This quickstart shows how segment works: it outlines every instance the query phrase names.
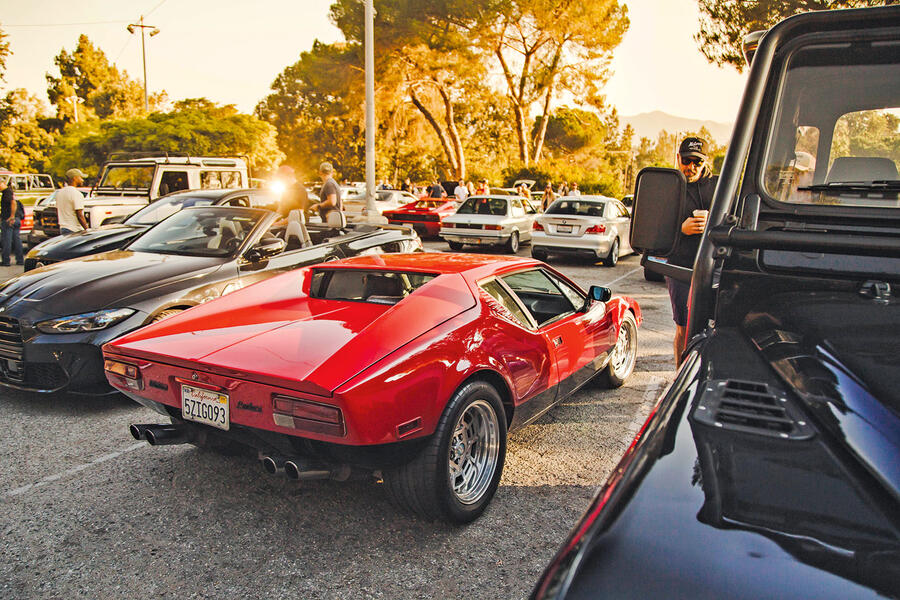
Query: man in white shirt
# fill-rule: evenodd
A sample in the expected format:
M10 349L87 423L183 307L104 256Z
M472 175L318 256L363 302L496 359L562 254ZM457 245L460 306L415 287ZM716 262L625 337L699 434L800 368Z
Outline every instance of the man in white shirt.
M60 232L62 234L77 232L89 228L84 213L84 195L75 187L83 185L86 176L77 168L71 168L66 173L66 186L56 193L56 202Z
M460 180L457 186L454 190L454 194L459 202L463 202L467 199L468 195L468 190L465 184L465 180Z

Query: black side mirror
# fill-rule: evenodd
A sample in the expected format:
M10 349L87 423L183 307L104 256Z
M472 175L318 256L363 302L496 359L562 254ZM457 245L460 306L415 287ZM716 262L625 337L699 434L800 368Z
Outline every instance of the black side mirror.
M639 172L635 185L635 195L630 238L632 247L647 254L664 257L672 254L677 238L677 233L680 229L682 209L685 201L686 187L686 179L680 170L652 167L646 167Z
M279 254L285 250L286 246L286 242L278 237L273 239L264 239L247 251L245 258L249 261L254 263Z
M593 285L590 286L588 296L581 310L582 312L586 312L594 302L608 302L612 296L612 292L609 288L600 286Z

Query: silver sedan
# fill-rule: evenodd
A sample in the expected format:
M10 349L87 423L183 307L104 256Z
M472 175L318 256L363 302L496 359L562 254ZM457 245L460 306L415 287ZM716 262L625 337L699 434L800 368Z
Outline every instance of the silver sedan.
M532 235L532 257L545 261L551 253L581 254L602 260L605 266L615 266L620 256L633 252L629 242L631 220L627 208L618 200L603 196L568 196L555 200L534 223Z
M529 241L532 236L532 227L536 214L534 208L520 197L512 196L491 195L470 197L457 209L456 213L444 218L439 234L449 245L452 250L459 251L466 244L504 246L508 252L514 254L518 251L520 242Z

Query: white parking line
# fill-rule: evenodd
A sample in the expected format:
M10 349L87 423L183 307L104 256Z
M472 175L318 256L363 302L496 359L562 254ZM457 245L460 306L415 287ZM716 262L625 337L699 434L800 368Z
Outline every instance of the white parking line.
M614 284L634 274L643 270L643 266L636 268L617 278L610 282L604 284L603 287L610 287Z
M90 462L76 466L59 473L47 476L35 483L26 485L6 492L3 495L9 497L19 496L35 488L41 487L68 476L73 475L91 467L116 458L124 454L146 446L148 445L142 441L134 444L119 451L103 455Z

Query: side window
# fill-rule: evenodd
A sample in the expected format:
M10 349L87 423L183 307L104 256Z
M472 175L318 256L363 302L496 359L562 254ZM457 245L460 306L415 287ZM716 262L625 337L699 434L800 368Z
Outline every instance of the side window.
M614 205L618 217L623 218L627 218L630 216L626 208L622 204L616 203Z
M495 304L489 303L495 311L527 328L531 327L530 321L515 300L502 285L500 282L495 279L490 280L479 284L484 293L497 303Z
M226 204L230 206L250 207L250 201L249 197L245 195L241 195L232 198L228 200Z
M541 269L536 269L516 273L502 277L503 282L511 289L528 308L537 323L541 326L560 317L571 313L583 304L583 300L573 302L569 295L564 293L553 279Z
M512 199L511 204L512 211L511 213L513 217L521 217L525 215L525 211L520 200L518 199Z
M28 189L27 180L26 176L15 176L13 179L15 189L19 191L24 191Z
M183 171L168 171L163 173L160 182L159 195L165 195L174 192L189 189L187 172Z
M200 175L201 185L201 189L221 189L222 187L218 172L212 171L201 171Z

